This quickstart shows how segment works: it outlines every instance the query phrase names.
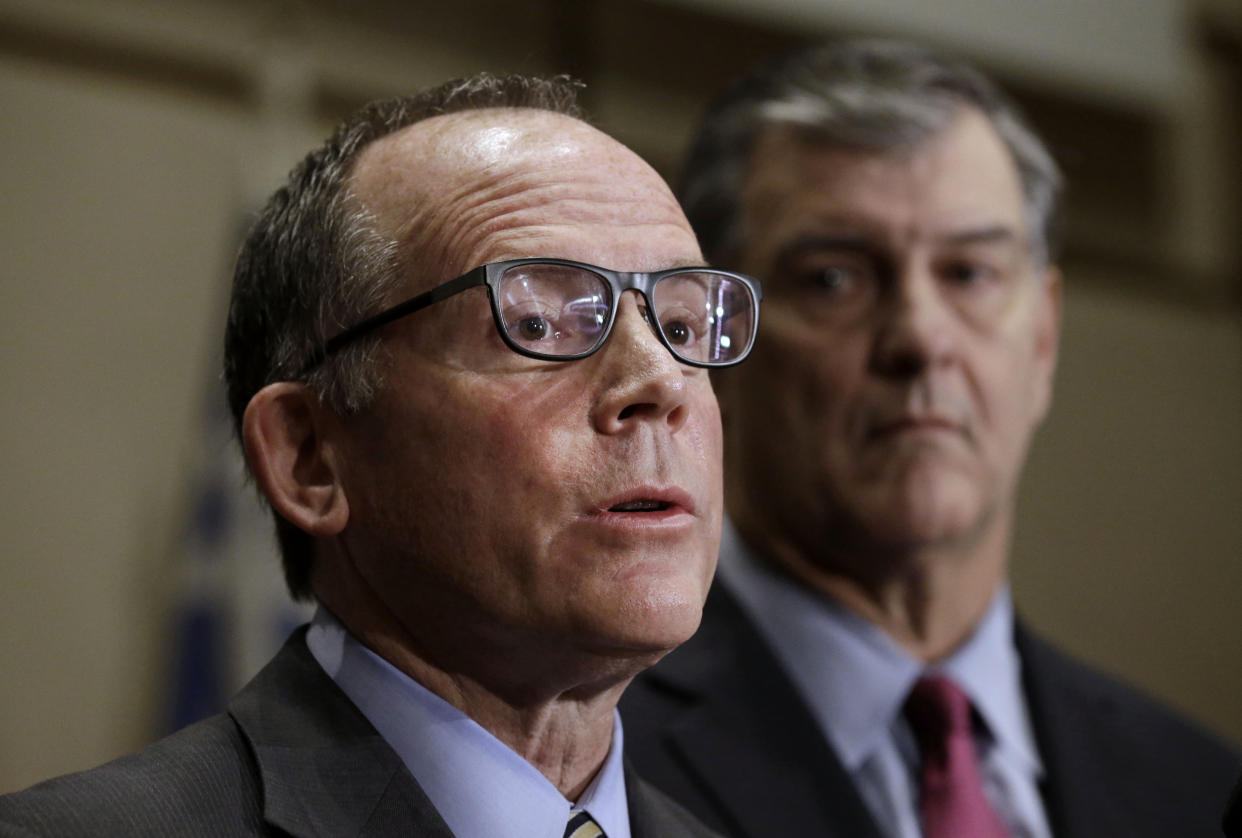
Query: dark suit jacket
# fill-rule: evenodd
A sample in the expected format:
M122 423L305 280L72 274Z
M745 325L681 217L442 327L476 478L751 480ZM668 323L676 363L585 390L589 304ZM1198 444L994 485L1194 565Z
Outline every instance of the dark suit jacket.
M1227 838L1242 838L1242 778L1239 778L1222 819L1223 832Z
M453 838L450 831L400 759L310 655L302 629L230 704L228 711L180 731L142 751L88 771L55 779L0 799L0 836L15 836L228 836L424 836L428 838ZM626 781L633 838L711 838L712 834L678 806L626 768Z
M880 834L854 784L772 652L726 590L717 584L711 591L699 633L630 685L621 703L627 754L641 773L713 827L736 838L767 838L778 835L814 835L823 838L879 838ZM1042 790L1053 833L1058 838L1193 838L1220 835L1220 815L1241 763L1237 753L1139 693L1064 656L1020 627L1016 636L1035 733L1048 778Z

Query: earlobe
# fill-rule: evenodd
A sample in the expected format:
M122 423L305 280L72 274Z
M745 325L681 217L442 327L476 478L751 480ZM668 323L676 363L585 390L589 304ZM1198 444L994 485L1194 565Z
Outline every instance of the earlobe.
M305 385L292 382L276 382L262 389L251 399L244 414L242 427L243 443L248 461L259 487L277 513L312 536L327 537L341 533L348 520L348 503L335 462L335 453L329 433L329 416L315 395Z

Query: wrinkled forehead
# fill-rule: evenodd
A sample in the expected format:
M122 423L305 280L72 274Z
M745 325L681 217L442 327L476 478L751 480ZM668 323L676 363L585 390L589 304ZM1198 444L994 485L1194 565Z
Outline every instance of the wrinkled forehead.
M556 158L569 158L579 149L582 135L592 129L574 118L534 109L490 108L438 116L423 120L376 141L363 150L354 169L352 183L355 193L378 215L397 218L412 204L442 194L443 188L476 188L512 170L526 170L532 166L553 165Z
M668 267L666 250L681 250L680 258L697 258L697 245L680 209L663 179L635 154L595 128L565 115L531 109L496 108L439 116L420 122L375 143L361 154L351 184L355 196L372 215L380 233L398 242L407 264L420 269L419 286L429 287L485 262L527 256L558 256L634 270ZM617 257L608 251L626 237L617 230L631 230L636 244L639 230L654 237L631 258L660 264L613 265Z
M1025 208L1017 166L987 117L971 109L961 109L947 125L919 142L886 149L852 147L829 143L787 126L772 127L758 137L743 186L743 204L747 217L754 223L779 217L811 225L815 220L855 222L875 227L918 228L929 234L952 232L961 227L1010 226L1020 233L1026 227Z

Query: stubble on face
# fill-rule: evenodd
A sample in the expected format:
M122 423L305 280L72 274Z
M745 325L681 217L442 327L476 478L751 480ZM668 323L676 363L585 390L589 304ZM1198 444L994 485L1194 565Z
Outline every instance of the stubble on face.
M518 357L499 340L481 287L390 326L391 385L353 426L351 437L351 554L375 596L438 665L478 671L491 666L487 679L536 679L563 654L615 655L626 670L631 658L656 655L687 638L697 624L715 560L720 514L720 432L717 408L705 374L679 366L640 321L631 300L625 301L609 344L591 358L567 364ZM489 261L532 256L567 258L626 270L649 270L702 262L693 235L663 182L631 153L579 121L543 112L494 110L435 117L368 148L355 172L354 189L385 234L399 241L411 274L402 295L412 295ZM694 523L670 535L640 531L629 540L589 522L593 510L615 494L642 487L680 487L694 500ZM677 388L688 419L674 431L658 422L634 422L625 433L600 433L596 420L603 405L627 389L640 394L644 388Z

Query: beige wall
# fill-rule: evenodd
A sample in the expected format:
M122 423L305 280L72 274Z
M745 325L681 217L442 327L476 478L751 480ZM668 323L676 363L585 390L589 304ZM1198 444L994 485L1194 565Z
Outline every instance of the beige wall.
M6 198L0 237L0 329L5 347L0 364L0 510L4 565L0 574L0 783L7 787L113 753L150 735L167 589L162 571L180 519L184 488L180 480L211 351L217 339L228 252L240 207L238 113L210 102L5 60L0 62L0 98L6 109L0 191Z
M323 129L324 101L411 88L471 69L541 69L556 62L539 38L538 14L525 15L501 36L487 22L503 5L478 0L461 4L478 18L456 26L442 6L421 42L418 27L384 32L312 15L290 26L299 39L268 39L276 12L315 4L260 4L257 18L242 3L16 2L0 2L1 195L0 354L0 773L0 792L140 746L157 729L176 573L177 538L183 524L203 391L218 343L230 255L244 213ZM1027 617L1070 648L1149 687L1241 743L1242 723L1234 698L1242 693L1242 626L1235 598L1242 594L1242 316L1235 305L1212 308L1170 296L1161 301L1118 276L1070 276L1062 367L1053 415L1036 444L1024 491L1016 550L1015 591ZM675 159L698 104L606 66L598 68L594 111L657 160Z
M1052 415L1035 443L1023 486L1014 558L1014 589L1018 606L1037 627L1090 660L1143 685L1242 743L1242 716L1237 711L1242 679L1242 406L1242 319L1236 311L1203 310L1102 289L1087 277L1069 277L1061 361Z

